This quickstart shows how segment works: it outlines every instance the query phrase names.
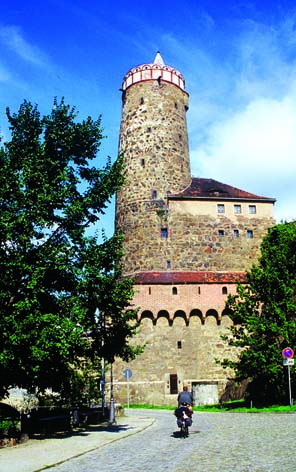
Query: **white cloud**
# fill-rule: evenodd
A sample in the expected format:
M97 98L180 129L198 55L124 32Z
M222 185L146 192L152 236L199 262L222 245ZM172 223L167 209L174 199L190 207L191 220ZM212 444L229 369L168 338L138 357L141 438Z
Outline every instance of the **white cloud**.
M295 184L296 166L296 104L295 17L271 27L253 22L245 22L230 51L226 51L222 62L209 55L209 64L213 64L217 74L212 74L212 66L204 71L203 84L209 83L204 92L198 89L200 82L194 85L190 100L189 127L191 138L191 166L193 176L213 178L256 194L276 198L275 215L277 221L296 219L296 188ZM225 69L220 68L224 61ZM215 67L216 61L220 67Z
M8 48L24 60L39 66L43 66L47 64L46 58L43 52L36 46L29 43L23 36L21 29L15 26L11 25L12 26L0 26L0 41Z
M280 193L284 197L287 192L291 201L296 201L296 189L295 185L296 165L296 99L295 95L288 95L282 101L264 98L251 101L245 109L220 122L215 122L208 131L207 140L198 148L191 151L192 173L196 175L214 178L260 195L263 195L280 199ZM296 217L296 209L289 205L289 211L277 216L281 219L291 219ZM277 206L281 204L280 200Z

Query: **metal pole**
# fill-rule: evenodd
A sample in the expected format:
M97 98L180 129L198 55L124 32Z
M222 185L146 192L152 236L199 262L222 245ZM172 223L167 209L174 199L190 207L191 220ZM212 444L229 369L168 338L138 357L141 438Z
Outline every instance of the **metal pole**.
M290 407L292 407L292 403L291 388L290 370L290 366L288 363L288 374L289 390L289 399Z
M106 359L102 358L102 373L101 386L102 404L102 415L104 419L105 417L105 360Z
M110 370L110 412L109 423L111 424L116 423L115 416L115 406L114 402L113 385L113 363L111 363Z
M129 378L128 376L127 383L127 393L128 407L128 412L129 410Z
M105 417L105 366L104 351L105 323L105 313L99 312L101 311L97 308L95 312L95 321L97 326L99 327L101 339L102 354L101 365L101 383L100 381L101 386L102 408L102 412L103 420Z

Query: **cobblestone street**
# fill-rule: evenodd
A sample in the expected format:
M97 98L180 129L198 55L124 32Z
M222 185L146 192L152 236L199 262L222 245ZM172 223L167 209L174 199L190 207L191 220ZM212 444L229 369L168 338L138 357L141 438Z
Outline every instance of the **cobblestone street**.
M296 418L295 414L219 413L195 413L193 425L191 429L189 438L183 439L179 437L174 416L170 411L151 411L137 410L128 414L142 417L153 417L157 420L148 428L142 432L114 442L94 451L55 467L47 469L52 472L91 472L95 471L114 472L158 472L163 471L180 472L186 470L206 472L296 472L295 442L296 434Z

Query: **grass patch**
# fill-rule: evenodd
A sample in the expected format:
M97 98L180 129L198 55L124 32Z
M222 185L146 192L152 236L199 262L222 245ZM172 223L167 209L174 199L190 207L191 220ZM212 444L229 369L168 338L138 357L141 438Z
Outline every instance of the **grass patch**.
M258 407L254 406L251 409L250 402L246 403L243 399L239 401L227 402L222 404L204 405L194 407L194 411L199 412L246 412L246 413L250 412L254 413L256 412L260 413L271 412L296 412L296 405L292 406L275 405L268 407ZM130 404L128 408L133 409L161 410L169 410L174 411L176 408L176 406L151 405L145 404ZM124 408L127 409L127 404L123 404Z

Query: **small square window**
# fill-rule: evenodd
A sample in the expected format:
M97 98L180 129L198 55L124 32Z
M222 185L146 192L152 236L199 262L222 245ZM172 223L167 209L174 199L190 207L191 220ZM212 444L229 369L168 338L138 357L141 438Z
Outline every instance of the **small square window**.
M247 233L246 234L248 239L252 239L253 237L253 230L247 230Z
M218 214L222 214L225 213L225 208L224 204L217 204L217 210Z
M168 236L168 230L165 226L164 228L161 228L161 237L163 238L167 238Z
M256 214L256 205L249 205L249 214Z
M218 230L218 237L224 237L224 230Z
M233 236L234 238L238 238L239 236L239 230L238 229L234 229L233 232Z
M242 205L236 204L234 206L234 213L237 214L241 214L242 211L241 206Z

